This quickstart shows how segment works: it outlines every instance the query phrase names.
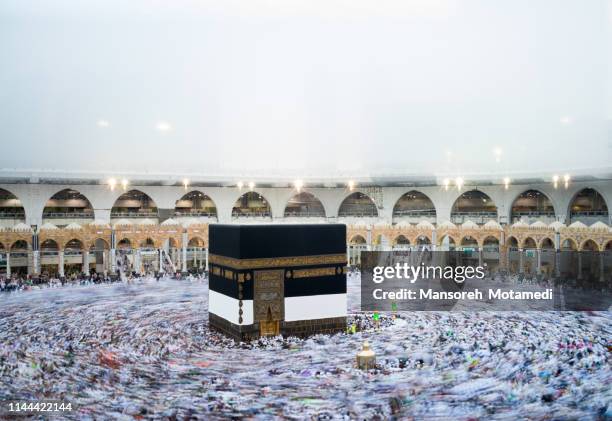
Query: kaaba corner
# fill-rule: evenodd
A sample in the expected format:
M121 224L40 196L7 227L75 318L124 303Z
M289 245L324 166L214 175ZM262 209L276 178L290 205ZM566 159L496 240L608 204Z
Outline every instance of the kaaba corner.
M211 327L239 341L251 340L263 336L306 336L318 333L334 333L346 330L347 303L346 271L347 267L346 242L346 226L341 224L261 225L234 225L212 224L209 229L210 252L209 257L209 322Z

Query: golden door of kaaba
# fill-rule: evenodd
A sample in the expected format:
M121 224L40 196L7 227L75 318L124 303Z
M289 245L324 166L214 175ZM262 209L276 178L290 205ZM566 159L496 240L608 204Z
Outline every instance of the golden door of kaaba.
M262 270L254 272L254 322L259 323L260 329L260 336L275 336L279 334L280 326L280 321L284 319L284 270Z

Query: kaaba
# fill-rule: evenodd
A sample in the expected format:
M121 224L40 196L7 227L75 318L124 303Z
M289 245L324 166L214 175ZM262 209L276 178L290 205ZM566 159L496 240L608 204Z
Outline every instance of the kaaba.
M341 224L259 225L234 225L214 224L209 227L209 322L211 327L239 341L246 341L265 336L306 336L318 333L334 333L346 330L347 303L346 288L346 226Z

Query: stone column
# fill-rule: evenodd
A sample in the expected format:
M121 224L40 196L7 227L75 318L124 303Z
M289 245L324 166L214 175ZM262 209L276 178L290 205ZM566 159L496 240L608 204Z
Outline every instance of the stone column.
M555 250L555 257L554 261L555 269L555 273L556 277L560 277L560 262L561 264L560 256L561 252L557 247Z
M577 279L580 280L582 279L582 252L580 251L578 251L578 270Z
M163 251L162 249L158 249L158 253L159 259L158 258L159 264L158 272L165 272L163 268Z
M437 232L436 230L432 230L432 237L431 235L432 241L432 251L436 251L437 249Z
M6 273L7 279L10 279L11 275L10 256L10 251L7 251L6 256Z
M142 274L141 266L141 252L140 248L134 250L134 261L133 259L134 265L134 271L139 274Z
M116 252L114 248L112 248L109 250L110 254L110 269L112 274L114 274L116 271Z
M482 247L478 247L478 263L480 267L483 267L483 249Z
M58 253L58 270L60 278L65 276L64 265L64 252L63 250L59 250Z
M523 254L523 249L521 248L518 249L519 257L519 273L524 273L524 267L523 263L524 259Z
M82 272L85 274L89 274L89 250L83 250L83 263Z
M183 273L187 272L187 249L188 241L187 234L185 231L182 235L182 268L181 268Z
M541 249L537 247L536 251L537 265L536 270L536 272L539 276L541 273Z
M599 255L599 260L600 272L599 281L603 283L604 281L605 283L604 270L604 253L603 251L598 253Z
M207 247L205 250L205 270L208 271L209 269L209 251Z
M35 275L39 275L40 273L40 260L39 253L41 253L37 250L34 250L32 256L33 254L33 272Z

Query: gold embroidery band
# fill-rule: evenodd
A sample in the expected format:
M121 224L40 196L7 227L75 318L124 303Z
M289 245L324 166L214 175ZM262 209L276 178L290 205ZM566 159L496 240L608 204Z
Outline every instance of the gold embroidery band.
M306 278L322 276L329 276L336 275L337 273L336 267L328 267L324 268L302 269L293 270L293 278Z
M239 259L212 254L209 255L209 261L210 263L232 268L238 270L270 268L304 266L332 264L336 264L347 265L347 255L343 253L341 254L285 257L246 259Z

